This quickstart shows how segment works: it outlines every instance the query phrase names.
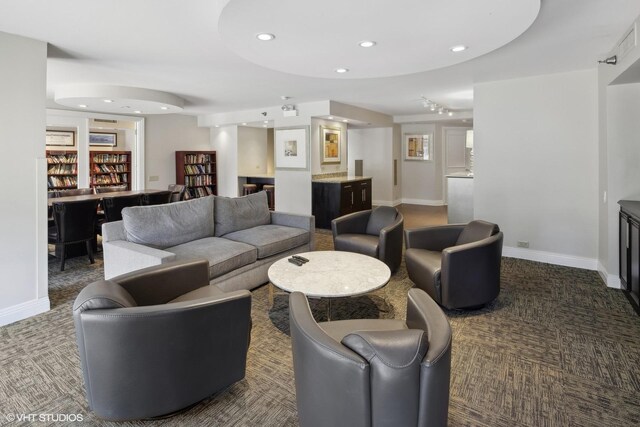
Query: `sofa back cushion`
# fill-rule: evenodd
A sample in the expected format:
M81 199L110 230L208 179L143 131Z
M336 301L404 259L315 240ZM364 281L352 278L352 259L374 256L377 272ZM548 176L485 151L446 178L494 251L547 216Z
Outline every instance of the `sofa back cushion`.
M260 190L260 192L241 197L233 198L216 196L215 209L215 236L219 237L229 233L246 229L261 225L270 224L271 220L268 204L266 192Z
M463 229L456 243L458 245L475 242L492 236L500 231L498 225L482 220L475 220L468 223Z
M122 212L124 229L128 241L159 249L163 249L206 237L212 237L215 231L214 214L214 196L209 196L186 201L160 205L132 207L125 208Z

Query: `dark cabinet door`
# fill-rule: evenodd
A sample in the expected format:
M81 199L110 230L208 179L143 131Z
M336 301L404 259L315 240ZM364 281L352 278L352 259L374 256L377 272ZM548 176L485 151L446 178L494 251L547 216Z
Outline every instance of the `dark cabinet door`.
M372 204L371 199L372 195L371 180L364 180L359 182L359 186L357 194L358 198L357 209L355 210L368 210L372 208Z
M629 229L628 216L620 211L619 218L619 272L621 281L624 288L626 288L628 281L628 277L629 255L628 251L629 247Z
M629 222L629 269L628 267L629 275L627 283L627 288L632 294L639 295L640 289L640 224L632 219Z
M341 203L340 216L345 215L351 213L355 211L355 200L356 192L354 188L354 183L350 183L346 184L341 184Z

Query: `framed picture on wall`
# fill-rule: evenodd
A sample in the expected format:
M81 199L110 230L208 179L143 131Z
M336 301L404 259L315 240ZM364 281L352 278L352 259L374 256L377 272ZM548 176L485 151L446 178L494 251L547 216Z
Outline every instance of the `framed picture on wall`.
M404 134L404 160L430 161L433 160L433 134Z
M75 131L64 131L46 130L46 146L75 146Z
M275 156L275 168L281 170L307 170L309 167L309 126L297 128L280 128L275 130L274 146Z
M117 144L117 133L97 132L90 132L89 137L89 146L100 146L115 147Z
M321 164L340 163L341 159L341 130L338 128L332 128L320 126L321 156Z

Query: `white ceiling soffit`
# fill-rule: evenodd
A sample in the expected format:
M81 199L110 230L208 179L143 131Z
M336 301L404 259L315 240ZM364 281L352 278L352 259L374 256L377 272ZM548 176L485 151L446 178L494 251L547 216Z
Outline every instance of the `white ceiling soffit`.
M68 107L106 113L129 114L161 114L178 113L182 111L184 106L184 100L170 93L141 88L118 86L82 84L67 85L56 88L54 98L56 103Z
M490 52L512 41L526 31L535 20L540 10L540 0L489 0L464 2L447 0L405 0L398 2L383 0L354 1L328 0L317 2L293 0L231 0L223 9L217 26L223 42L238 55L254 63L277 71L304 76L326 78L364 78L397 76L441 68L467 61ZM269 33L276 37L270 41L260 41L256 36L261 33ZM358 46L361 41L372 41L376 43L374 47L365 48ZM454 54L450 48L462 45L468 49ZM335 71L340 68L349 69L341 75Z

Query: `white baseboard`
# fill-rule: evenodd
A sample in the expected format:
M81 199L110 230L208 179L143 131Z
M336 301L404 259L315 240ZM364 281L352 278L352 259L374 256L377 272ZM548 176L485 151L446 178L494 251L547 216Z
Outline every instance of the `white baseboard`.
M444 201L442 200L437 200L415 199L410 199L404 198L400 200L404 204L426 205L431 206L441 206L445 205Z
M608 287L616 289L623 289L622 284L620 279L617 275L609 274L608 272L599 261L597 266L598 272L600 276L607 286Z
M504 246L502 252L503 256L523 259L540 262L577 268L586 269L596 271L598 266L598 261L595 259L580 257L569 255L550 252L540 251L522 248Z
M50 310L50 302L48 296L39 299L30 301L6 308L0 310L0 326L7 325Z
M372 205L375 206L394 206L393 203L393 202L385 200L372 200Z

